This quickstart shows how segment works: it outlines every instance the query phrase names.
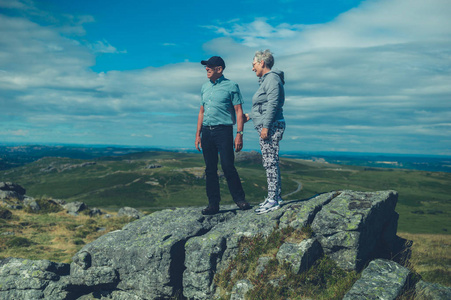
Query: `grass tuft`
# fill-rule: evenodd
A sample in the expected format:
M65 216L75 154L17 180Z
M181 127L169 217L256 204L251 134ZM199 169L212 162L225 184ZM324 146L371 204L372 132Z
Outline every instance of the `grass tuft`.
M412 252L408 267L414 272L418 273L424 281L436 283L451 287L451 268L449 267L451 264L451 253L449 250L451 246L451 239L450 235L424 234L398 233L399 236L408 240L413 240L413 244L411 248Z
M5 244L6 247L11 248L24 248L29 247L34 244L32 241L27 238L23 237L11 237L13 238L6 239Z
M329 258L325 257L316 262L312 268L303 274L293 274L288 264L280 264L276 258L277 251L284 242L300 242L304 239L311 237L311 229L307 227L297 231L292 228L287 228L280 230L276 230L266 238L259 236L250 238L245 236L240 240L238 255L232 260L227 268L215 276L215 283L219 286L221 297L227 299L237 281L247 278L255 287L245 295L250 299L300 299L304 297L314 297L314 299L341 299L358 277L357 272L347 272L342 270Z

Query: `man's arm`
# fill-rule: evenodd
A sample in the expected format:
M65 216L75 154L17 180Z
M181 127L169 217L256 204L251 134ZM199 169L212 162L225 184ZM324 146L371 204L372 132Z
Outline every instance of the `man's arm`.
M202 148L201 141L201 134L203 119L204 111L204 107L202 106L201 105L198 117L197 127L195 143L195 146L198 151L201 151L201 146Z
M237 120L237 130L238 132L242 132L243 131L244 123L243 113L242 106L243 105L239 104L234 106L235 111ZM238 133L236 134L235 143L235 151L238 152L243 148L243 138L242 134Z

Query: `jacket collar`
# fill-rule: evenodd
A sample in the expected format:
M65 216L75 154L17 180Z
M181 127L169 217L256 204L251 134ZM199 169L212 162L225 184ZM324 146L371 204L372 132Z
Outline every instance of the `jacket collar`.
M271 71L266 73L261 77L260 76L258 83L259 81L260 86L262 84L264 80L268 73L272 72Z

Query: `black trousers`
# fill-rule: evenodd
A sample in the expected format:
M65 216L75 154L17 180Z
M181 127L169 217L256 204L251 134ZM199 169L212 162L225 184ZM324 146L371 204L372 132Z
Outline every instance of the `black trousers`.
M203 156L206 166L206 191L210 206L218 206L221 199L218 174L218 152L220 158L222 170L227 181L229 190L235 203L241 202L245 201L245 194L237 171L234 165L234 157L233 126L217 125L219 126L203 126L201 139Z

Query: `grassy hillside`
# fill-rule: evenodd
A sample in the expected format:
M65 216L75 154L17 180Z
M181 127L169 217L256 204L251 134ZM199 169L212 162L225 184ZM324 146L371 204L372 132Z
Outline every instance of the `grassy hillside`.
M0 219L0 259L11 257L31 259L45 259L58 262L70 263L75 253L81 249L84 245L89 243L109 232L120 229L126 224L133 220L129 217L120 217L104 218L100 217L92 218L86 215L72 216L68 214L64 211L52 213L30 213L23 210L13 210L11 218L7 219ZM0 205L0 211L3 209Z
M94 158L88 160L63 158L44 158L24 166L0 172L0 181L11 181L19 184L27 189L27 195L35 197L47 196L68 201L83 201L91 207L99 207L113 210L127 205L147 210L183 206L201 206L207 203L205 192L205 182L202 177L204 165L201 154L165 152L144 152L112 157ZM397 210L400 214L399 231L410 233L448 234L451 230L451 173L346 166L284 158L281 162L283 181L283 193L286 200L305 199L317 194L330 191L347 189L367 191L393 189L399 191L399 199ZM261 202L266 194L266 178L260 161L237 162L237 167L245 189L248 201L255 204ZM221 187L224 203L232 203L225 180L221 178ZM296 193L300 183L302 188Z

